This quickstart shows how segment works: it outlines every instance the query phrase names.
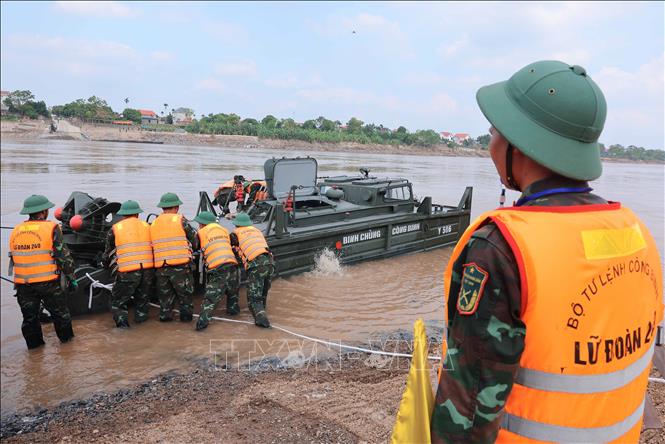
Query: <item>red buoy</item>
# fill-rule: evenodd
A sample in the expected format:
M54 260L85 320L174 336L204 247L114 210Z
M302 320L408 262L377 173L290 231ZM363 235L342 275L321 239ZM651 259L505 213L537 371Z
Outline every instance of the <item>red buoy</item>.
M79 231L82 229L83 225L83 219L81 215L75 215L70 219L69 224L73 231Z
M61 220L62 215L62 211L63 211L62 207L57 207L54 211L54 216L57 220Z

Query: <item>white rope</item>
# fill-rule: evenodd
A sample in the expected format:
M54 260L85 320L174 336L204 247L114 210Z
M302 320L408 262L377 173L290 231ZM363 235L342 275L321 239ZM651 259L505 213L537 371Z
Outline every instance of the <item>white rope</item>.
M650 382L655 382L665 384L665 379L663 378L650 377L648 378Z
M113 287L112 283L108 284L104 284L99 281L92 278L90 274L86 272L86 275L91 282L89 289L89 298L88 309L91 309L92 307L93 294L94 288L102 288L111 291Z
M284 332L290 335L314 342L330 346L372 354L394 357L398 357L413 358L412 354L388 352L380 350L376 350L353 346L328 341L300 334L279 326L271 324L274 329ZM219 321L245 324L250 325L255 325L252 321L236 320L222 317L212 316L211 319ZM441 356L429 356L428 359L433 360L440 360ZM160 308L160 306L156 304L150 303L152 307ZM199 314L193 314L193 316L198 318ZM172 310L176 312L180 310Z
M372 354L394 357L412 358L413 354L389 352L380 350L376 350L336 343L317 338L304 335L294 332L282 327L272 324L272 327L275 329L296 337L325 345ZM232 319L214 316L210 318L219 321L244 324L251 325L255 324L249 321ZM92 286L95 285L102 288L111 289L114 284L102 284L90 277L90 274L85 274L92 280L90 297L92 298ZM649 382L665 383L665 379L661 378L649 377ZM428 360L441 360L441 356L428 356ZM149 303L150 307L161 308L158 304ZM198 318L199 314L193 314L194 317ZM178 313L179 310L172 310Z

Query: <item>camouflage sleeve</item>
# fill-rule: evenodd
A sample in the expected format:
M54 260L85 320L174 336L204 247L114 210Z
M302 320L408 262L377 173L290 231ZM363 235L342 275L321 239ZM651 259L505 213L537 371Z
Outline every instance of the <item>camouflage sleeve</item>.
M56 226L53 235L53 247L54 245L53 256L55 261L61 271L68 276L73 276L75 269L75 263L66 244L64 244L64 238L60 226Z
M239 243L237 235L235 232L231 232L229 235L230 239L230 242L233 247L238 247L239 245Z
M199 248L199 243L198 236L196 231L190 224L187 219L183 215L182 221L184 230L187 238L192 248L192 251L197 251Z
M525 326L520 319L520 281L517 267L512 252L495 225L487 225L475 233L467 246L454 265L448 308L448 354L439 383L431 425L432 442L493 443L497 437L504 405L513 385L513 381L524 346Z
M107 236L105 245L105 249L102 255L102 263L106 268L110 268L112 259L114 255L115 245L114 233L113 230L109 230Z

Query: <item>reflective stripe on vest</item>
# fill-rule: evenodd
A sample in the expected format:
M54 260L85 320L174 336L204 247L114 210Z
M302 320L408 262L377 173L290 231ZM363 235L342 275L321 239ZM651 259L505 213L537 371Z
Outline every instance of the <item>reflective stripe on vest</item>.
M262 232L256 228L251 226L246 227L237 227L234 231L238 237L239 247L246 268L250 262L260 255L268 252L268 246Z
M556 373L549 373L520 367L515 378L515 383L531 388L547 391L584 394L610 391L623 387L643 373L646 369L650 368L656 342L652 342L651 346L644 355L624 369L604 374L594 375L567 375Z
M521 298L521 319L526 326L525 345L513 386L504 407L504 419L496 442L582 442L633 441L639 433L649 370L654 348L655 329L663 317L661 264L656 245L648 230L631 211L616 204L562 207L530 207L508 208L485 213L470 226L456 245L445 273L445 292L450 295L453 265L463 252L474 231L488 222L496 225L511 248L520 274Z
M53 236L57 225L53 221L28 220L16 226L10 235L9 248L15 270L14 281L18 284L28 284L51 281L59 278L58 267L53 257Z
M123 273L135 271L141 269L148 269L154 267L153 252L150 237L150 225L136 217L128 217L114 224L112 228L115 240L115 256L118 271Z
M608 426L583 428L566 427L542 423L529 420L508 414L505 414L502 420L501 428L513 433L535 440L548 442L587 443L603 443L615 440L621 437L631 430L637 423L641 421L644 409L644 400L630 415L623 420Z
M155 269L167 266L183 265L190 262L192 257L191 248L183 228L183 216L179 214L175 214L163 213L154 220L150 228L151 239L153 244L154 262Z
M198 233L206 267L208 269L213 269L225 264L238 264L230 243L229 234L227 230L216 223L212 223L207 225L200 229Z

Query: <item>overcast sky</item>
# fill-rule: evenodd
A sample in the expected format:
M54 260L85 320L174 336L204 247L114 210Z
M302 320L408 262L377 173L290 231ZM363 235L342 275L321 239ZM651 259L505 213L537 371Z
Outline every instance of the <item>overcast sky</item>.
M664 2L596 3L415 3L411 2L379 3L323 2L301 3L247 3L1 2L1 88L5 90L28 89L50 106L96 95L106 99L116 112L124 109L124 97L130 98L130 107L163 110L163 105L192 107L196 114L222 112L260 119L268 113L301 121L321 115L345 123L351 116L393 128L401 124L411 130L431 128L440 131L468 132L475 136L486 132L488 125L475 104L475 91L482 85L505 79L532 60L555 59L584 66L606 94L609 112L601 142L664 148Z

